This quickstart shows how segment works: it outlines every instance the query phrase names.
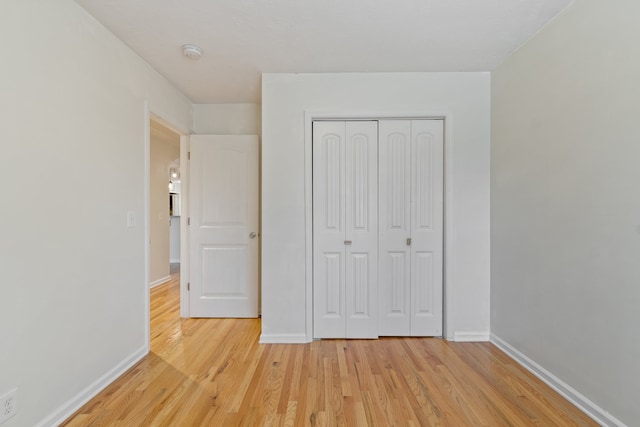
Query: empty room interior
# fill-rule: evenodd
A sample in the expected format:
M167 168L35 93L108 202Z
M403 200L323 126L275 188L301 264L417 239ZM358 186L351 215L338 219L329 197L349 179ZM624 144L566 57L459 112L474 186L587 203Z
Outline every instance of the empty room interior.
M301 1L3 0L0 4L0 132L7 184L1 206L0 281L0 427L90 426L383 425L413 426L640 425L640 341L633 337L640 322L640 25L640 2L587 0Z

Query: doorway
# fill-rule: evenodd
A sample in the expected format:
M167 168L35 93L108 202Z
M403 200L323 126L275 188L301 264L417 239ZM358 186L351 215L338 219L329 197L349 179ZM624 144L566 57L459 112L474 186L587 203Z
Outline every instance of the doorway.
M180 289L180 316L187 313L184 304L188 303L184 295L187 281L185 277L188 269L179 267L185 264L186 233L184 221L181 221L184 211L183 207L187 201L183 196L185 191L185 183L180 165L185 163L188 139L183 131L147 110L146 121L147 126L145 150L145 180L146 258L146 333L148 345L150 350L150 296L152 287L169 286L177 281ZM175 198L177 191L179 196Z
M180 191L181 187L180 172L180 135L152 118L150 124L149 188L149 286L152 288L167 282L171 277L171 264L180 264ZM180 267L173 265L174 271Z

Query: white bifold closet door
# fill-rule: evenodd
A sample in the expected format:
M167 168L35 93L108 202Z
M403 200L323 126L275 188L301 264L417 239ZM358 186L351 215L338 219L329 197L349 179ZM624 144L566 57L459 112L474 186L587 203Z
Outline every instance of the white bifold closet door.
M443 240L443 120L380 120L379 126L379 336L442 336Z
M378 188L378 152L377 121L328 121L313 123L313 235L314 265L313 269L314 285L314 338L374 338L378 336L378 290L377 286L378 270Z

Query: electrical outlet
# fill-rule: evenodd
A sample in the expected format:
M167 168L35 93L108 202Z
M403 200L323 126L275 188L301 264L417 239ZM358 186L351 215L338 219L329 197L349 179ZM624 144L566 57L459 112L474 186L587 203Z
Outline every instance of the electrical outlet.
M12 417L16 415L17 409L17 397L16 399L17 388L15 388L0 397L0 423L1 423Z

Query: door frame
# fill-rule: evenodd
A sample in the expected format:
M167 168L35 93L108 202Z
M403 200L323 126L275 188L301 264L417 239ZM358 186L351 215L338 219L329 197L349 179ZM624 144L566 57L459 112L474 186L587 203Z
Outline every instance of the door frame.
M380 111L322 110L309 109L304 111L305 199L305 304L306 320L305 325L306 341L310 343L313 339L313 177L312 173L313 163L313 121L341 120L386 120L390 119L411 120L439 119L444 121L444 191L443 264L443 336L447 339L453 339L453 328L449 319L452 312L447 297L447 289L453 283L452 276L454 270L453 245L453 173L454 169L453 158L454 139L453 132L453 114L451 110L444 108L440 109L429 109L413 111L393 110Z
M180 318L190 318L189 293L188 287L190 280L190 268L188 268L190 261L189 255L190 239L189 232L190 202L189 204L190 196L190 135L181 134L180 141L180 168L181 182L180 207L181 211L180 232L181 247L180 256ZM187 221L183 220L187 217Z
M145 264L144 271L144 299L144 310L146 346L146 352L150 352L150 289L149 285L150 275L150 223L149 219L150 211L150 166L151 138L150 121L154 120L176 133L180 135L181 188L181 192L188 190L188 157L189 131L181 128L154 111L149 107L149 103L145 100L144 111L144 214L144 260ZM188 275L188 269L180 268L180 317L188 317L188 295L187 291ZM188 251L183 250L188 246L187 226L185 221L181 221L181 250L180 258L181 266L188 262ZM188 216L188 195L181 195L181 215Z

